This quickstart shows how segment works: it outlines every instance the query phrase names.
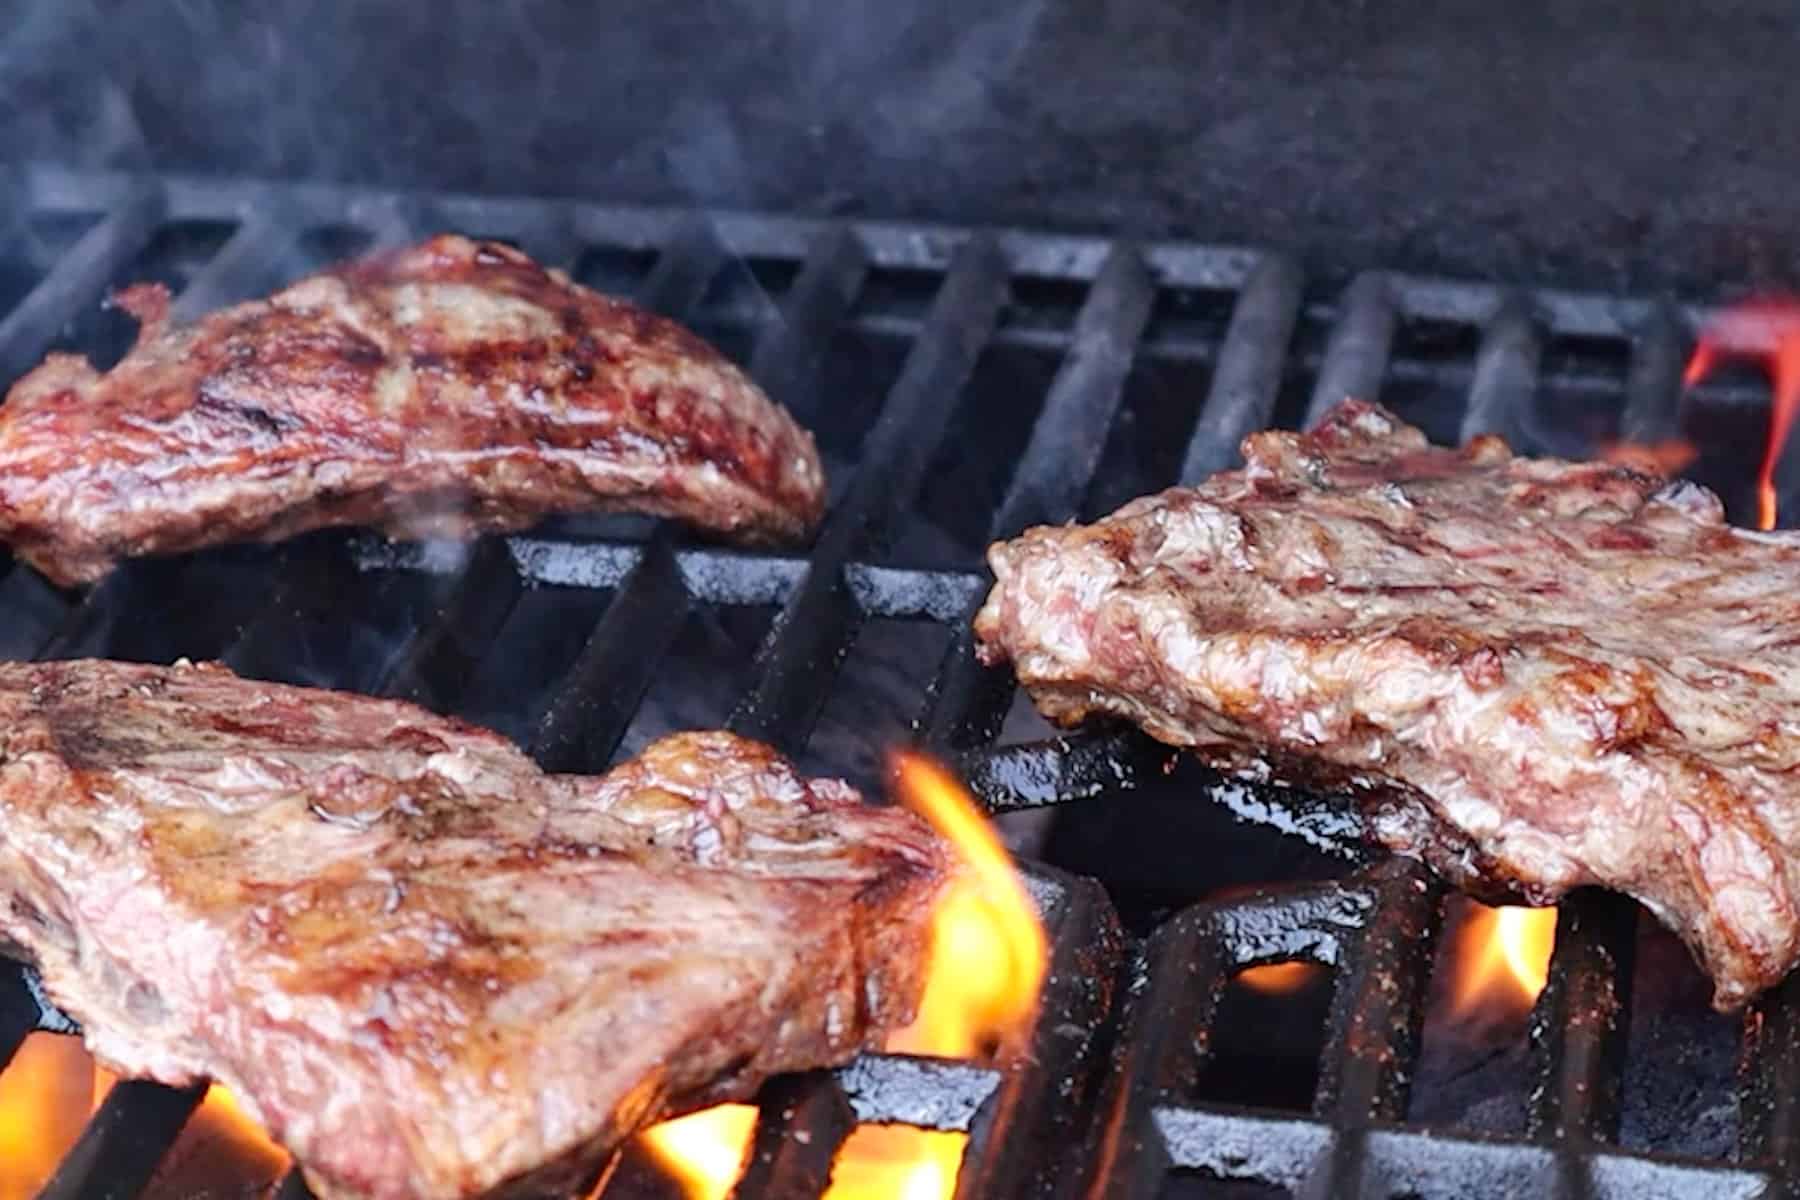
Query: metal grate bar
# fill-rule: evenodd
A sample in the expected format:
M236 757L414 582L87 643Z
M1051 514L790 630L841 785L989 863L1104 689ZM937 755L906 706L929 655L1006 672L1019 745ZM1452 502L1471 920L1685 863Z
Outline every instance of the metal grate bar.
M1619 440L1636 445L1653 445L1679 436L1683 368L1687 357L1689 339L1675 307L1665 304L1654 308L1635 340L1626 389L1626 403L1620 425Z
M895 520L914 502L930 461L983 348L994 329L1008 289L1006 263L991 239L971 238L957 252L918 337L863 446L860 467L821 541L840 540L844 553L838 562L885 541Z
M1743 1161L1765 1161L1773 1163L1781 1179L1780 1196L1800 1197L1800 975L1792 975L1753 1004L1744 1020L1743 1069L1739 1089L1739 1158Z
M1329 410L1347 398L1379 401L1398 318L1384 273L1370 271L1359 274L1344 294L1342 311L1332 331L1306 414L1305 427L1314 428Z
M149 1182L205 1093L204 1083L179 1090L141 1081L118 1081L40 1195L38 1200L126 1200L139 1194Z
M1180 752L1137 732L1120 730L1055 738L1047 741L970 749L960 757L961 771L969 787L991 814L1055 806L1101 795L1118 795L1138 789L1140 780L1154 778L1173 764Z
M1112 251L1077 317L1070 349L1051 386L1006 496L990 526L992 537L1012 536L1028 526L1073 516L1103 452L1104 442L1123 397L1125 383L1155 298L1155 282L1136 248L1122 244Z
M1273 417L1288 349L1299 314L1304 278L1298 263L1287 256L1272 254L1256 269L1237 300L1213 376L1210 389L1187 449L1180 477L1183 483L1196 483L1224 469L1241 464L1240 443L1249 433L1268 427Z
M656 670L690 612L693 600L675 559L676 527L664 524L637 557L569 671L534 720L530 753L548 771L595 771L605 768L622 740ZM675 319L697 307L727 256L709 221L697 217L684 223L661 254L636 296L641 306Z
M1535 389L1542 349L1541 339L1527 300L1515 295L1504 302L1484 330L1475 363L1474 377L1460 436L1464 444L1483 434L1509 434L1509 415L1529 405Z
M160 186L141 182L104 218L89 231L0 323L0 378L9 383L37 364L64 325L84 307L95 302L124 265L147 244L165 210L166 195Z
M1431 960L1441 920L1442 886L1418 862L1395 858L1376 870L1375 908L1353 950L1339 966L1326 1045L1313 1110L1339 1129L1330 1160L1319 1177L1321 1197L1354 1195L1361 1185L1367 1152L1366 1127L1369 1122L1403 1118L1423 1025Z
M831 334L852 306L870 266L866 250L849 227L836 227L820 235L810 247L805 263L784 300L778 321L759 341L750 364L750 373L769 395L798 413L806 410L801 400L807 397L829 346Z
M827 1187L835 1154L855 1127L856 1119L841 1088L828 1072L815 1072L771 1080L759 1098L760 1116L745 1169L732 1193L733 1197L772 1197L781 1200L822 1195Z
M1088 1083L1111 1048L1100 1039L1114 1011L1124 940L1103 888L1092 880L1068 880L1061 887L1062 896L1045 915L1053 946L1042 1009L1035 1019L1033 1041L1019 1061L1011 1063L996 1101L985 1107L975 1123L956 1187L957 1200L984 1200L989 1196L1048 1195L1082 1167L1066 1153L1084 1134L1083 1119L1095 1097Z
M530 753L548 771L591 772L603 769L616 751L660 663L690 611L693 600L672 553L673 530L665 530L652 540L615 594L571 668L534 722Z
M272 203L246 219L199 273L191 279L171 308L171 317L178 322L189 322L217 308L266 294L289 281L281 269L284 253L297 238L297 229L279 205Z
M1206 910L1190 909L1163 926L1149 939L1141 972L1149 981L1128 1003L1105 1094L1083 1150L1091 1200L1137 1200L1158 1195L1172 1162L1153 1115L1164 1105L1180 1105L1192 1094L1210 1053L1210 1033L1229 973L1225 950Z
M492 536L479 539L466 561L460 579L433 619L420 627L408 641L380 691L385 695L410 701L440 711L448 711L464 691L471 676L519 599L523 585L505 540Z
M791 751L804 742L827 698L826 682L851 647L863 618L843 569L850 558L870 544L884 540L894 520L911 504L926 466L999 313L1006 291L1005 265L991 242L971 242L958 256L939 293L926 324L864 445L862 467L821 535L806 574L779 615L759 650L754 668L756 682L729 719L732 729Z
M1136 346L1149 319L1157 285L1136 249L1121 244L1113 249L1077 317L1070 349L1056 375L1008 491L990 525L991 537L1011 536L1030 524L1072 518L1102 453L1106 433L1118 410ZM974 655L972 634L967 619L960 621L917 728L926 743L941 750L961 749L993 740L1013 687L1007 673L982 667Z
M695 217L684 223L658 257L637 296L638 302L646 308L672 318L678 318L696 308L725 263L727 255L709 221L702 217Z
M1611 1140L1617 1136L1636 935L1637 906L1625 896L1584 890L1561 904L1548 985L1538 1000L1530 1031L1540 1075L1528 1116L1528 1136L1553 1140Z
M901 1123L929 1130L968 1132L980 1108L994 1095L1000 1083L1000 1075L992 1069L960 1061L903 1055L885 1054L862 1056L834 1073L859 1121Z

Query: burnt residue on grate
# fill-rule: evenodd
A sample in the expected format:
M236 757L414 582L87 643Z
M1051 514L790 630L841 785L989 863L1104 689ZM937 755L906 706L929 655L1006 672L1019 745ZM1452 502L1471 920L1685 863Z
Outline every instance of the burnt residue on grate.
M1782 988L1740 1022L1705 1016L1668 939L1618 898L1580 896L1562 908L1549 985L1490 1069L1502 1119L1471 1118L1439 1070L1434 1003L1445 894L1420 867L1368 854L1353 809L1339 799L1229 781L1126 729L1053 735L1019 706L1010 676L976 662L967 621L989 583L979 555L989 539L1101 512L1127 498L1232 465L1245 432L1312 422L1345 395L1384 400L1444 441L1500 430L1532 449L1580 453L1598 439L1692 437L1702 479L1741 484L1767 397L1756 380L1728 379L1683 401L1678 375L1701 311L1658 300L1458 283L1371 270L1325 295L1279 250L909 225L27 168L5 194L13 247L0 256L0 368L12 379L52 348L115 357L123 331L98 306L105 290L135 278L164 278L187 313L255 294L340 255L446 228L497 238L695 325L818 432L833 473L831 514L811 547L770 555L723 548L651 520L569 519L467 546L393 545L345 532L130 564L88 592L58 592L25 567L0 566L0 654L222 658L247 675L398 695L502 729L554 770L598 771L663 728L720 723L868 786L885 746L910 739L956 764L995 813L1055 810L1055 826L1027 874L1051 932L1053 962L1028 1054L1005 1064L952 1064L880 1055L768 1086L742 1197L817 1195L855 1122L897 1122L969 1133L958 1197L1705 1195L1800 1195L1800 994ZM115 1091L49 1185L51 1197L128 1197L149 1186L194 1109L197 1093L136 1083ZM62 1028L15 966L0 973L0 1053L37 1028ZM1314 964L1291 995L1259 1002L1247 971L1284 961Z

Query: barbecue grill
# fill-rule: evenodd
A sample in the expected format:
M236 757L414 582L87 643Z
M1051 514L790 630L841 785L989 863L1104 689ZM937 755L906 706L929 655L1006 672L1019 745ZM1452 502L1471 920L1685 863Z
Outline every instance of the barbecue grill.
M22 565L0 575L0 654L24 657L222 658L244 674L399 696L497 724L552 770L602 770L628 744L696 622L711 622L751 652L708 669L731 685L713 719L807 760L841 680L854 681L865 640L902 622L937 647L905 714L919 743L958 766L994 813L1091 803L1129 824L1142 794L1176 785L1198 820L1279 827L1338 867L1183 907L1142 938L1128 936L1100 884L1044 864L1025 866L1054 955L1028 1052L1004 1063L958 1063L885 1055L767 1086L741 1197L819 1195L837 1148L858 1122L969 1132L959 1197L1348 1196L1800 1196L1800 989L1781 987L1743 1019L1735 1152L1709 1159L1624 1144L1620 1134L1639 915L1629 901L1584 893L1562 907L1550 979L1529 1022L1533 1085L1521 1130L1502 1135L1441 1127L1410 1116L1446 894L1416 863L1365 856L1341 802L1217 778L1129 731L997 743L1015 701L1010 676L975 661L967 622L988 584L978 554L986 538L1103 511L1134 494L1232 466L1245 433L1311 421L1342 396L1379 397L1448 442L1491 430L1540 449L1579 435L1653 443L1683 432L1680 373L1700 310L1662 299L1505 288L1372 271L1347 280L1312 280L1279 250L836 219L814 219L31 167L5 176L0 364L9 381L57 346L116 358L131 330L99 305L107 287L148 277L172 284L181 316L253 295L341 255L446 228L513 242L542 261L688 322L716 341L819 435L835 481L830 516L809 551L787 554L721 549L664 524L623 518L561 521L466 548L386 543L349 532L129 564L84 594L58 592ZM1223 1053L1222 1003L1243 968L1291 960L1332 971L1310 1102L1289 1109L1208 1099L1200 1083ZM113 1089L43 1193L58 1200L134 1196L148 1186L202 1093L128 1081ZM71 1029L15 964L0 978L0 1052L9 1057L30 1031ZM1721 428L1758 429L1762 393L1727 382L1706 395ZM1697 465L1736 507L1748 499L1741 462L1715 453ZM293 1172L278 1193L306 1194Z

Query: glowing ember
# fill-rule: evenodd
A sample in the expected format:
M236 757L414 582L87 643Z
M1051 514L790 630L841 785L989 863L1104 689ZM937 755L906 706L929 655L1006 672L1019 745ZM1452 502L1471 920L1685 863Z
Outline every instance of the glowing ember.
M1486 1006L1524 1009L1533 1004L1547 982L1549 961L1555 942L1556 910L1552 908L1490 907L1472 904L1457 953L1454 1009L1459 1013Z
M1235 975L1235 981L1263 994L1288 994L1299 990L1315 981L1325 973L1325 969L1314 964L1301 962L1286 962L1248 968Z
M680 1184L689 1200L723 1200L728 1196L742 1171L755 1124L758 1109L751 1105L731 1104L721 1105L657 1125L643 1134L643 1143Z
M948 884L933 915L925 985L916 1020L890 1037L886 1048L892 1052L956 1058L983 1058L1006 1050L1029 1029L1048 962L1048 945L1036 909L998 838L958 780L922 755L901 752L892 763L898 795L929 820L957 849L964 869ZM835 1156L828 1200L943 1200L953 1194L967 1135L896 1126L864 1126L854 1131ZM724 1106L660 1125L645 1134L645 1143L681 1183L689 1200L719 1200L728 1194L741 1170L754 1124L754 1108Z
M1758 528L1766 530L1775 528L1778 502L1773 478L1800 405L1800 301L1783 300L1754 302L1734 307L1715 319L1701 337L1684 375L1684 384L1690 388L1700 382L1725 357L1744 357L1760 362L1770 375L1773 393L1770 427L1757 480Z

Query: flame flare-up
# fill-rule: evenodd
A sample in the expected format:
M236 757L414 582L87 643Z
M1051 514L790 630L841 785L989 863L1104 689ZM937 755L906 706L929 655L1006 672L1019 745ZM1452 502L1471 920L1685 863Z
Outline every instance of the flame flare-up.
M934 914L924 990L915 1021L888 1038L887 1051L966 1060L1013 1053L1031 1025L1048 962L1048 944L1035 907L997 836L962 785L947 770L920 754L896 753L892 763L896 794L925 817L955 846L963 868L945 889ZM965 1134L892 1126L862 1126L838 1150L827 1200L947 1200L953 1193L967 1139ZM724 1105L660 1125L645 1133L643 1143L681 1185L688 1200L725 1200L740 1174L754 1129L756 1109L743 1105Z

